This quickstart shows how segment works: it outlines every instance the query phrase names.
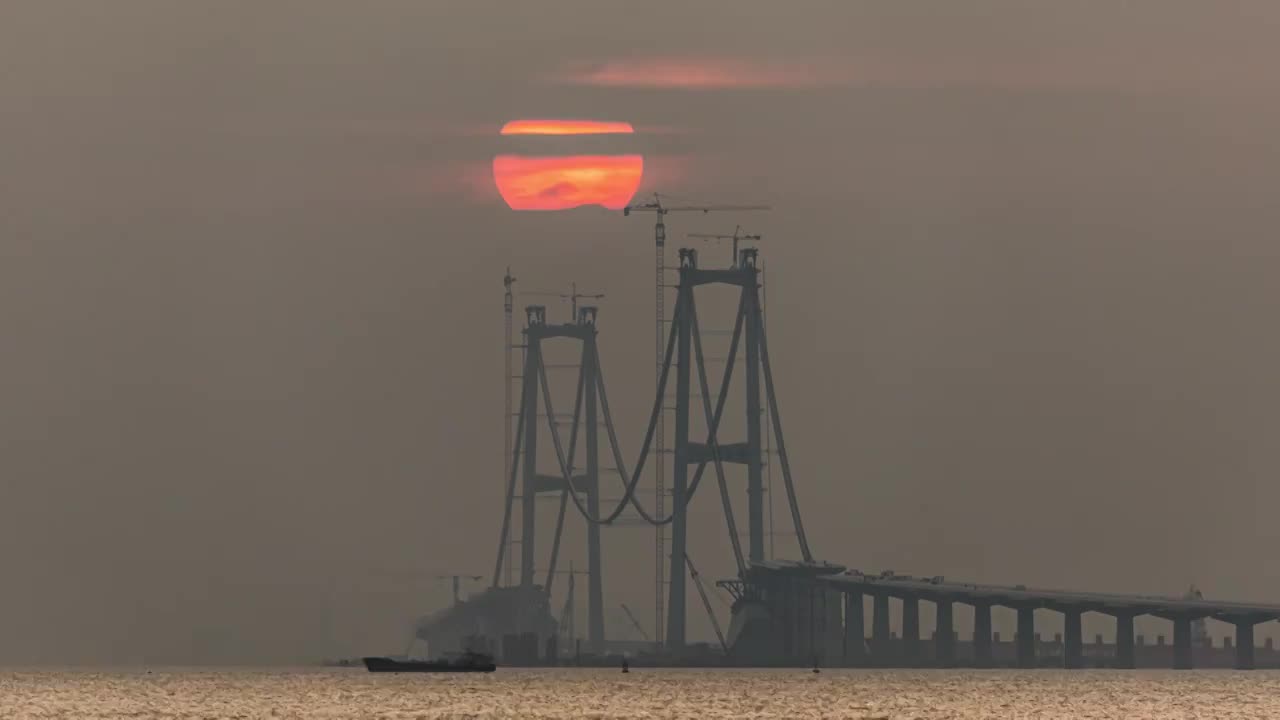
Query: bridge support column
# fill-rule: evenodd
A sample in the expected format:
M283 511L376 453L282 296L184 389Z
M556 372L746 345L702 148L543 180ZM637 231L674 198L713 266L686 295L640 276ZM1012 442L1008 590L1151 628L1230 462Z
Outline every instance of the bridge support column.
M1072 608L1064 611L1064 667L1068 669L1080 669L1083 665L1082 611Z
M844 597L844 665L849 666L856 666L866 662L863 596L862 592L847 592Z
M1134 641L1134 615L1126 613L1116 615L1116 667L1123 669L1132 669L1136 667Z
M807 664L812 663L814 652L813 617L814 605L813 588L809 583L799 579L795 583L796 619L796 649L795 660Z
M875 594L873 602L873 630L872 645L873 659L877 665L889 665L891 646L889 610L889 599L887 595L881 594Z
M798 656L799 650L798 616L799 612L796 584L793 578L785 577L780 582L784 610L779 615L776 622L783 627L782 657L789 661Z
M823 664L828 667L837 667L842 664L844 639L843 634L843 594L832 588L820 588L823 604Z
M780 578L774 581L774 591L776 598L776 604L774 610L776 619L771 625L776 629L777 637L777 643L776 652L778 657L790 658L794 648L794 621L791 616L794 612L791 584L789 578Z
M1173 620L1174 624L1174 660L1173 665L1174 669L1189 669L1193 668L1192 655L1191 632L1191 618L1187 616L1175 616Z
M1019 668L1033 668L1036 664L1036 641L1034 625L1034 608L1030 607L1016 607L1017 617L1017 633L1016 638L1017 660Z
M950 667L954 665L954 656L955 640L953 602L949 599L937 599L935 603L936 612L935 633L935 650L936 664L942 667Z
M913 666L920 664L920 640L919 601L918 597L903 597L902 602L902 660L904 665Z
M1255 649L1254 622L1251 618L1235 621L1235 668L1241 670L1252 670L1255 666L1254 655Z
M974 604L974 629L973 642L975 665L979 667L990 667L993 663L992 640L992 609L990 604Z

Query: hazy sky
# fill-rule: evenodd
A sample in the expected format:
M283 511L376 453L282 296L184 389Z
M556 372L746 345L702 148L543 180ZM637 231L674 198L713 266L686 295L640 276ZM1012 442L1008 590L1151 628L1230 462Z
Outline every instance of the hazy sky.
M411 618L448 600L439 572L489 573L501 516L501 283L508 264L524 290L603 290L601 350L628 463L634 462L652 390L652 219L602 211L511 213L488 177L489 158L510 149L496 129L511 118L556 116L631 121L639 131L627 149L646 154L645 192L774 207L768 214L671 217L669 237L743 227L765 235L771 349L808 538L819 557L861 568L1090 589L1174 593L1195 581L1208 596L1278 601L1280 342L1271 324L1280 295L1280 146L1279 7L1270 2L581 2L187 2L10 0L0 7L0 662L303 662L325 655L400 651ZM651 623L652 532L625 527L606 532L609 613L624 601ZM690 552L707 576L728 576L733 564L712 493L695 502ZM710 637L695 599L689 609L694 637ZM576 524L564 560L585 564ZM791 537L778 535L778 556L795 557ZM718 327L709 300L702 326Z

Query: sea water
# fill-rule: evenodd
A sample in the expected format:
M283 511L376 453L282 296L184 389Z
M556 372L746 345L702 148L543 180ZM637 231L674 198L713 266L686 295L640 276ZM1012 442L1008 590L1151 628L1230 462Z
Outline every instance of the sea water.
M1056 719L1177 720L1186 719L1280 718L1280 671L1067 671L821 670L686 670L633 668L626 675L615 669L501 669L491 674L371 674L355 668L279 670L255 669L0 670L0 718L16 720L63 718L71 720L126 719L271 719L566 718L727 718Z

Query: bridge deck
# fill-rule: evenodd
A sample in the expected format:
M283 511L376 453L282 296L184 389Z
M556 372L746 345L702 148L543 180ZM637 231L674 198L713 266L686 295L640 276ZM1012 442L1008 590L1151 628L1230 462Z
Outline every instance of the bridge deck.
M1120 614L1218 618L1226 621L1248 619L1258 622L1280 618L1280 604L1181 598L1165 596L1076 591L951 581L944 578L925 578L897 575L890 577L862 573L837 566L808 564L783 561L754 563L752 569L768 573L809 574L819 582L840 590L905 597L1013 607L1040 607L1057 610L1076 610Z

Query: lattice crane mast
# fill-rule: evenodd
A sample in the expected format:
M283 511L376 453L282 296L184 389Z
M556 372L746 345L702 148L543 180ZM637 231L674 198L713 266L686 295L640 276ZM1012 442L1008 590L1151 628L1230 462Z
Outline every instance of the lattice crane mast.
M511 426L513 415L511 388L513 376L513 343L512 339L513 325L513 287L517 279L511 273L508 265L503 281L505 290L504 299L504 400L505 404L504 415L504 461L502 487L504 487L511 472L513 439ZM506 584L511 585L512 563L507 563Z

